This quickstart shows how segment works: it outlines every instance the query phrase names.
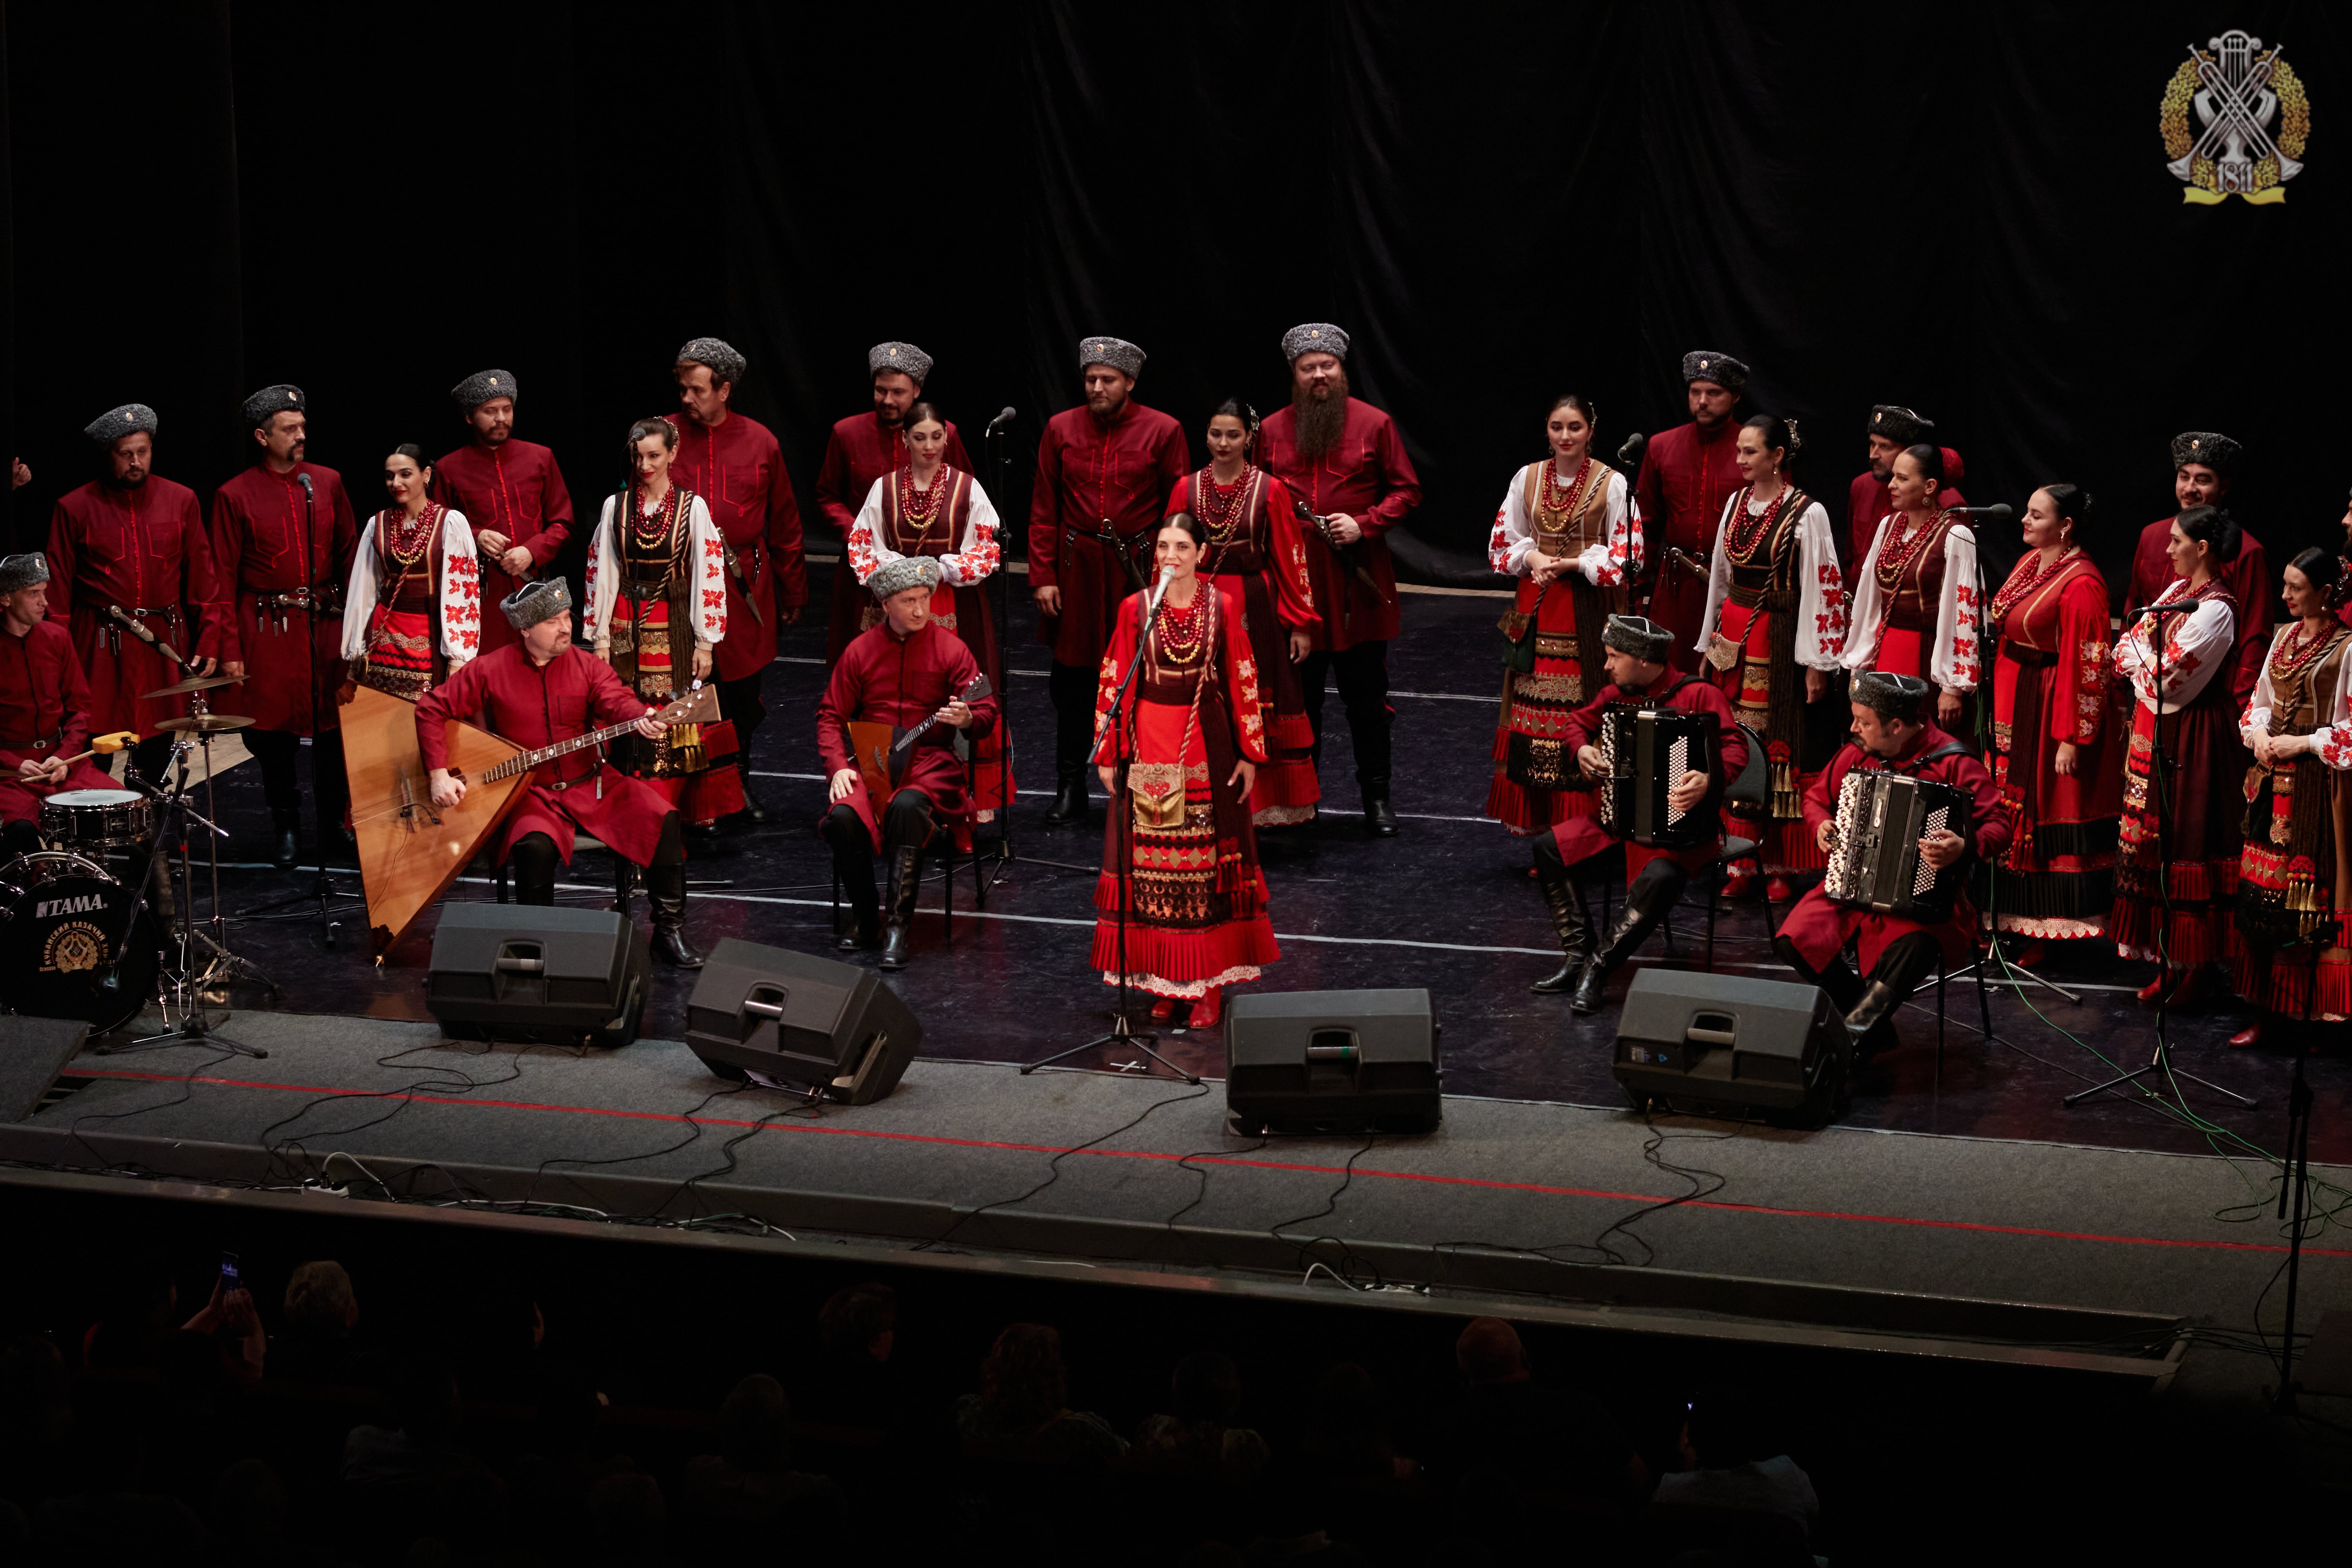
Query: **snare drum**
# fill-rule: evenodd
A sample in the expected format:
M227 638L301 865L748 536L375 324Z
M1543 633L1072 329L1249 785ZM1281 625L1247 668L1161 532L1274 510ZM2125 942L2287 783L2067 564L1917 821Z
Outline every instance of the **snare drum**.
M86 1020L100 1034L127 1023L152 998L160 968L159 942L151 913L143 909L131 921L135 894L95 862L79 855L45 850L0 865L0 989L19 1014Z
M41 836L60 849L100 853L145 843L152 834L152 808L150 797L133 790L84 789L58 792L42 800L39 822Z

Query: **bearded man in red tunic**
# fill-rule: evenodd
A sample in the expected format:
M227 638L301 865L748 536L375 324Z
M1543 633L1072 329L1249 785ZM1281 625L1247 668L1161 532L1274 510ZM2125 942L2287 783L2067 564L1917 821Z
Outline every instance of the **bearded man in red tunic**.
M1056 795L1045 820L1053 825L1082 820L1087 816L1087 767L1094 740L1097 669L1127 595L1143 581L1152 542L1172 491L1190 471L1189 448L1177 420L1135 401L1131 392L1146 354L1134 343L1103 335L1081 341L1079 353L1086 403L1048 419L1039 443L1029 528L1030 585L1038 612L1039 640L1054 650L1049 690L1056 719Z
M1935 969L1938 957L1956 966L1973 955L1979 916L1963 889L1949 917L1937 927L1833 903L1817 883L1793 907L1773 942L1776 953L1807 981L1819 986L1841 1011L1858 1062L1895 1041L1892 1020L1896 1010ZM1809 788L1802 800L1805 817L1825 854L1832 846L1836 805L1846 774L1860 766L1952 784L1971 796L1969 836L1942 829L1919 840L1923 859L1940 872L1970 855L1989 863L2010 845L2014 828L1997 785L1981 760L1932 721L1934 687L1918 677L1865 670L1851 681L1853 737ZM1842 950L1853 939L1863 974L1845 963Z
M968 833L976 818L976 805L965 786L966 764L954 749L958 731L976 741L994 729L999 707L993 694L968 702L961 697L980 670L963 640L931 619L931 596L940 580L938 561L927 556L903 556L878 568L865 585L884 608L885 621L856 637L835 666L818 710L818 742L829 784L830 807L819 825L854 913L854 928L837 936L843 950L883 946L882 968L904 969L910 953L910 927L925 853L943 833ZM910 729L936 720L902 757L889 758L891 793L881 802L873 796L847 727L852 721ZM890 901L886 939L874 877L876 852L888 853Z
M698 337L679 349L673 367L683 416L672 478L705 500L724 545L729 637L717 649L717 684L722 717L732 722L738 741L746 805L743 816L755 825L769 820L770 809L752 785L753 736L765 717L762 681L776 655L778 625L797 622L807 600L806 569L796 500L776 438L766 426L730 407L732 395L749 364L744 355L716 337Z
M905 427L908 412L919 398L935 361L914 344L894 341L873 345L867 355L872 386L873 410L839 420L833 427L814 486L819 510L845 542L856 526L856 516L875 481L908 465ZM845 559L835 572L830 601L826 658L831 665L860 633L860 619L869 597ZM954 423L946 421L945 465L969 474L975 471Z
M477 723L526 751L551 746L634 718L637 733L657 742L668 729L603 660L572 646L572 601L567 579L558 576L530 583L499 605L519 639L471 660L416 702L415 721L433 804L447 810L462 801L467 784L447 768L446 722L455 719ZM501 828L495 863L514 862L519 903L552 905L556 865L570 863L577 831L585 831L619 856L644 868L654 927L653 953L674 967L698 968L704 961L684 936L685 859L681 817L660 793L613 767L593 747L542 762L530 774L524 801Z
M1669 629L1678 648L1693 646L1699 634L1708 595L1708 567L1725 504L1744 481L1737 459L1738 421L1733 415L1750 374L1746 363L1713 349L1686 353L1682 363L1690 422L1658 434L1647 441L1635 483L1635 499L1655 574L1645 597L1649 617Z
M515 376L494 367L467 377L450 391L467 424L471 439L432 465L431 499L460 513L474 531L484 601L497 604L547 570L567 542L573 521L572 502L551 448L513 437L517 391ZM479 626L482 651L513 643L517 637L500 617L488 616Z
M1894 510L1888 486L1895 460L1906 447L1932 443L1935 424L1906 406L1883 405L1873 406L1867 431L1868 468L1850 484L1848 521L1850 547L1843 566L1849 577L1860 569L1874 539L1878 525ZM1938 510L1965 507L1965 497L1953 486L1965 476L1961 458L1953 448L1940 447L1945 482L1935 501Z
M160 781L173 739L155 732L157 722L183 711L183 699L146 700L142 694L178 683L184 675L153 646L111 619L109 607L118 607L187 659L184 675L210 675L231 643L227 612L195 492L152 472L157 415L147 405L131 403L109 411L83 431L105 451L101 477L61 497L52 515L46 555L52 575L47 615L67 624L91 689L93 725L101 732L131 730L146 737L133 750L133 764L145 780Z
M59 791L115 788L113 778L86 760L68 761L90 747L90 702L87 682L65 624L46 619L49 572L42 554L32 552L0 558L0 854L11 858L37 849L40 803Z
M2268 573L2266 552L2254 536L2240 528L2240 551L2232 560L2217 563L2214 574L2224 585L2237 606L2236 639L2229 679L2238 711L2245 710L2268 654L2277 605L2277 584ZM2195 506L2223 506L2242 458L2242 444L2218 432L2190 431L2175 436L2171 443L2176 500L2182 513ZM2146 526L2136 546L2120 624L2128 628L2177 577L2168 549L2176 514Z
M313 737L314 827L322 839L344 816L347 790L333 692L341 681L341 598L358 541L354 513L337 471L306 460L307 399L299 387L280 384L253 394L241 411L258 450L251 467L216 489L210 512L210 541L223 589L234 596L234 618L223 656L223 673L245 679L235 706L256 723L240 737L258 762L273 821L275 862L280 869L293 867L299 854L300 793L295 766L301 737Z
M1367 827L1376 836L1393 837L1399 829L1391 797L1392 709L1388 700L1387 647L1401 629L1393 566L1385 535L1419 505L1421 487L1394 421L1387 413L1350 396L1345 365L1349 336L1331 322L1307 322L1290 329L1281 342L1292 376L1292 404L1265 419L1253 458L1315 515L1321 540L1308 542L1307 567L1320 624L1309 628L1310 650L1297 668L1319 766L1327 681L1335 678L1348 721Z

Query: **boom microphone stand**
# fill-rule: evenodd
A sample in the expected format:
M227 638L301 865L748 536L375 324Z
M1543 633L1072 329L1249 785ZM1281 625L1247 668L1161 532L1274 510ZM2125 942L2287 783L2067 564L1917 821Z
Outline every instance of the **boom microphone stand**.
M2171 912L2166 834L2170 814L2167 787L2173 763L2164 746L2163 616L2194 612L2197 605L2186 598L2171 605L2150 605L2143 613L2156 621L2156 635L2152 640L2155 661L2152 684L2155 696L2152 757L2157 826L2156 843L2157 882L2162 916L2158 935L2159 974L2155 1046L2148 1064L2064 1098L2061 1104L2069 1107L2111 1089L2136 1082L2141 1076L2160 1071L2168 1080L2178 1078L2200 1086L2250 1108L2254 1100L2187 1072L2176 1072L2170 1068L2168 1026L2169 988L2162 981L2169 973L2169 930Z
M1127 934L1133 884L1133 808L1120 809L1128 795L1131 748L1122 743L1117 764L1116 788L1111 795L1110 809L1119 819L1120 863L1122 869L1116 912L1118 995L1110 1033L1022 1065L1019 1070L1024 1075L1084 1051L1108 1046L1130 1047L1194 1086L1202 1080L1154 1051L1155 1033L1137 1033L1130 1027ZM1138 648L1097 731L1088 757L1096 757L1118 723L1125 698L1139 675L1148 649L1150 631L1168 581L1163 577L1160 591L1147 610Z

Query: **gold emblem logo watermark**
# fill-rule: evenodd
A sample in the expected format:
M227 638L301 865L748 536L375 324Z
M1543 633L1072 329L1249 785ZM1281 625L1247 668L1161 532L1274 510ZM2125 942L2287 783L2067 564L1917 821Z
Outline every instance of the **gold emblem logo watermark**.
M2283 45L2264 49L2261 39L2237 28L2208 39L2206 49L2193 47L2167 87L2158 118L2172 175L2185 183L2185 202L2214 205L2236 195L2253 205L2284 202L2285 183L2299 174L2310 131L2310 103L2302 82L2283 57Z

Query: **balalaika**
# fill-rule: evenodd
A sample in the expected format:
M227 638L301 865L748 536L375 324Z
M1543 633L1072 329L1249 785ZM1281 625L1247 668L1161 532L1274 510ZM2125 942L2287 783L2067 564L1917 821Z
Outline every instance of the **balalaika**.
M1708 712L1613 703L1604 709L1598 744L1604 763L1597 797L1597 818L1610 834L1648 847L1683 848L1712 840L1717 826L1713 791L1689 812L1676 810L1668 800L1672 787L1685 773L1695 771L1711 775L1717 717Z
M1966 856L1939 873L1920 852L1920 838L1947 829L1967 840L1970 836L1971 795L1943 783L1884 771L1857 768L1846 773L1841 786L1822 889L1831 902L1934 925L1948 920L1967 871Z

